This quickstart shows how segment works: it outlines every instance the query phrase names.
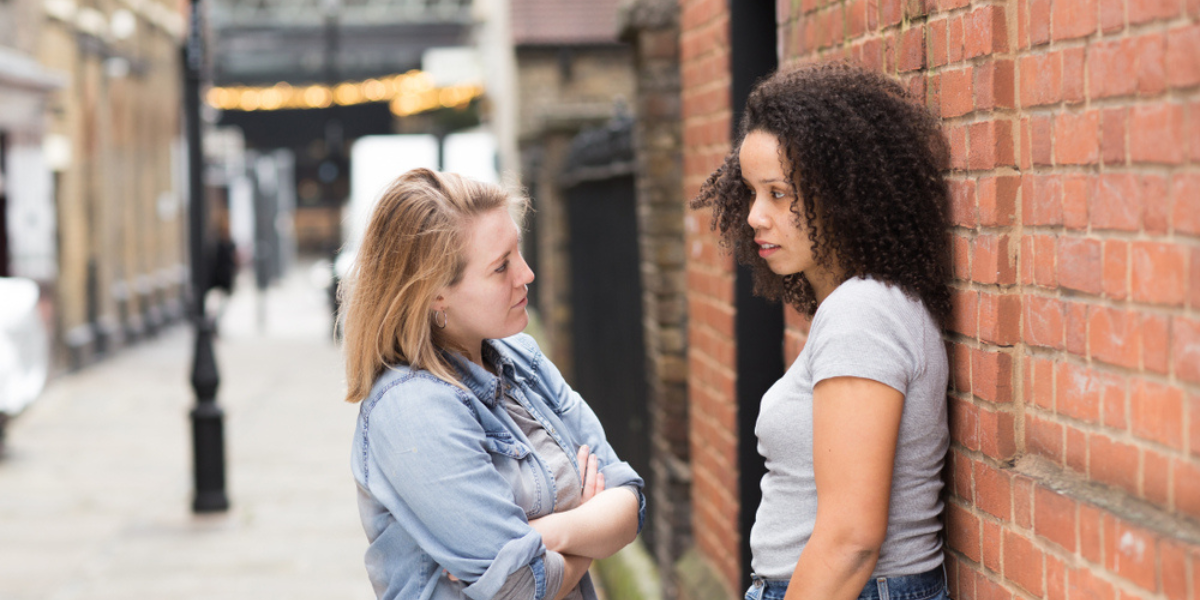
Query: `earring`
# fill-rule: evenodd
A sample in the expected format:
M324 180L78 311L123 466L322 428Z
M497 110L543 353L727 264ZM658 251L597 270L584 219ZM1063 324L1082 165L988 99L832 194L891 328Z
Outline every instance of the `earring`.
M448 323L448 319L446 314L444 310L435 310L433 317L434 323L437 327L441 329L445 329ZM440 323L439 320L439 315L440 317Z

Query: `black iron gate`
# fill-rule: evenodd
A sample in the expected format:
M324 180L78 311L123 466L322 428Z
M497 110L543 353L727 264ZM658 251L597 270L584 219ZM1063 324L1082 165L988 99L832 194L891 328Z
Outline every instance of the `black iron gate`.
M642 302L632 140L632 119L616 118L603 127L580 133L573 141L562 181L568 216L571 284L571 340L574 359L574 388L586 398L604 426L613 448L650 483L649 424Z

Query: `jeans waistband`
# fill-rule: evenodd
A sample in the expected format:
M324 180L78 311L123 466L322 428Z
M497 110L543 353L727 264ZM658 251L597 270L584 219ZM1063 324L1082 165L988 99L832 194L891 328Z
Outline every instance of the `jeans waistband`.
M921 574L871 578L860 593L857 600L922 600L936 596L945 589L946 583L944 565ZM751 573L752 588L764 588L762 597L771 597L770 591L780 590L779 597L788 588L789 579L768 579Z
M935 596L945 589L946 584L944 566L940 566L932 570L920 574L873 578L867 582L859 596L859 600L921 600Z

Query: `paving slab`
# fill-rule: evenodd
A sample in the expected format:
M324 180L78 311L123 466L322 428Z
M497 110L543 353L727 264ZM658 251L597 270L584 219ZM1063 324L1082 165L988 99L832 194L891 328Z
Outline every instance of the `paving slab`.
M232 505L228 513L198 516L191 513L192 485L189 412L194 402L189 380L192 330L180 324L82 371L57 378L31 407L9 425L7 447L0 461L0 600L255 599L373 599L361 560L367 544L358 519L353 481L349 471L350 443L357 407L342 402L343 378L340 353L330 339L331 321L325 292L309 281L307 265L298 265L289 276L260 296L245 276L221 317L216 349L221 378L218 400L225 413L228 494Z

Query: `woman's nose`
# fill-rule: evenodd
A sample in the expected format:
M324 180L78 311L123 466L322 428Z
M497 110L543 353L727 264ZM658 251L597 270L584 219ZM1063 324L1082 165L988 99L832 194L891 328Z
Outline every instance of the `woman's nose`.
M769 223L764 210L764 203L759 201L756 194L753 200L747 217L747 221L750 226L755 229L766 227Z
M527 285L535 279L535 274L529 266L522 255L518 254L519 267L520 271L517 281L518 285Z

